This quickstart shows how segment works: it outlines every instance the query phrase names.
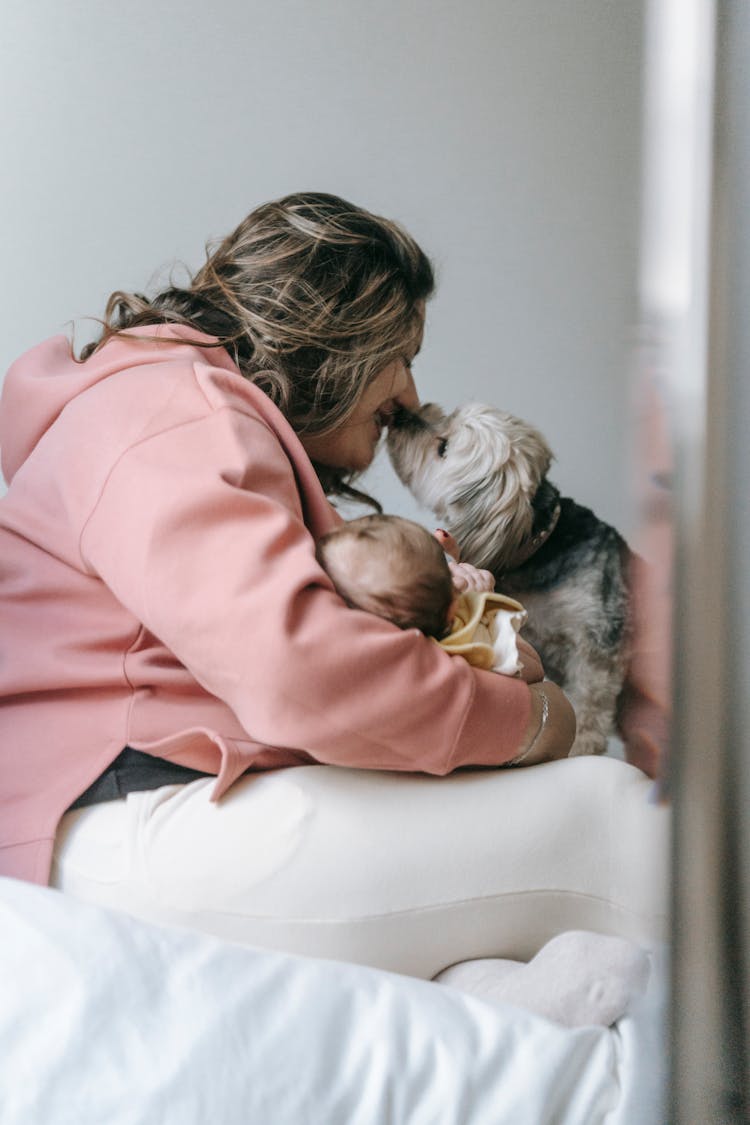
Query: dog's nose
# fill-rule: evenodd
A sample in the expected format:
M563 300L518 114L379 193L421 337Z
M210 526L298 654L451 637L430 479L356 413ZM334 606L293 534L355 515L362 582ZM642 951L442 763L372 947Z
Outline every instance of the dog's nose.
M415 430L425 428L427 425L420 415L404 407L399 405L394 411L389 421L389 429L404 430Z
M437 403L424 403L419 410L420 418L425 427L434 429L436 427L442 425L445 421L445 415L443 410Z

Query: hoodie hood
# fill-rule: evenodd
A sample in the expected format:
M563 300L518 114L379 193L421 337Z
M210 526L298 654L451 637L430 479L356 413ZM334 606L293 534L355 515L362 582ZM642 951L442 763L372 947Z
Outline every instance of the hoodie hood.
M8 370L0 399L0 461L5 479L8 485L44 435L57 419L68 403L97 383L134 364L162 363L173 357L186 358L186 344L193 344L207 363L237 373L237 369L224 348L214 347L215 338L181 325L157 325L152 327L126 330L120 335L131 339L115 337L83 363L74 361L70 339L60 334L36 346L16 360ZM134 354L134 342L139 350Z

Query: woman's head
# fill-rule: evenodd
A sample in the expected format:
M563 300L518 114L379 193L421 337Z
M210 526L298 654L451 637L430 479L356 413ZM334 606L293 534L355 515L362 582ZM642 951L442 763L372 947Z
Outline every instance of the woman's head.
M306 443L313 459L335 471L359 470L366 465L364 429L352 445L333 441L350 419L363 426L356 416L368 393L387 406L402 386L413 392L407 366L420 344L425 303L435 285L430 263L413 239L397 225L335 196L322 193L299 193L257 207L231 234L210 248L206 262L186 288L171 287L151 300L115 292L107 306L105 338L121 329L167 321L191 324L217 338L235 358L243 374L270 395ZM379 407L377 402L369 418L371 438Z

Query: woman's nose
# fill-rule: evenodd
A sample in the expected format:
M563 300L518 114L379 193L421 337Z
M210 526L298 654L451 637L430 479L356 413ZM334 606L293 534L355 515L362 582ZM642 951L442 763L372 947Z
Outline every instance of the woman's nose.
M415 411L419 409L420 403L419 397L411 370L406 368L406 383L404 387L394 399L394 403L410 411Z

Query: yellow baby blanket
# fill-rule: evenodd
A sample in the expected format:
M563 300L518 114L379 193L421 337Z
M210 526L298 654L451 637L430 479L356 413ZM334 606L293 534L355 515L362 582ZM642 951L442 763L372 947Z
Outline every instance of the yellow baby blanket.
M527 613L520 603L509 597L498 593L469 591L459 596L450 633L438 642L448 653L461 656L474 666L511 675L517 674L520 669L516 640L516 634L527 618Z

